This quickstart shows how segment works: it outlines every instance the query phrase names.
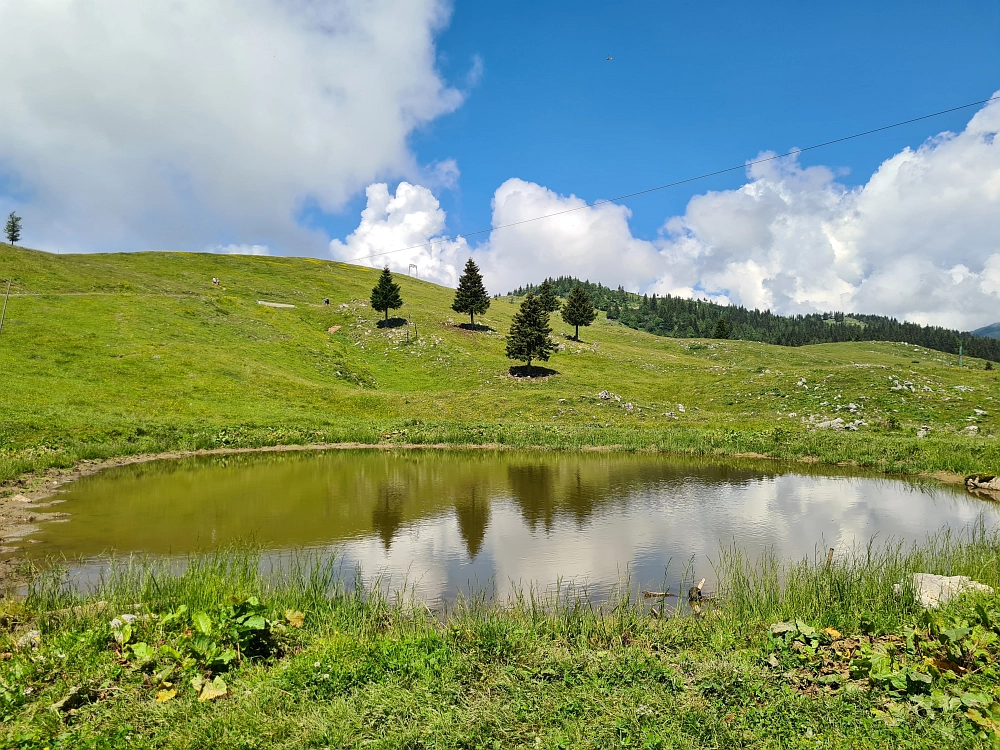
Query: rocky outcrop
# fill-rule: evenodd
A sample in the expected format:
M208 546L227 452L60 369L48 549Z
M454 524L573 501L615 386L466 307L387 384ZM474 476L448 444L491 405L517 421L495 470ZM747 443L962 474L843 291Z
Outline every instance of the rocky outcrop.
M975 581L966 576L945 576L926 573L916 573L911 576L915 599L925 608L937 608L955 597L968 592L980 592L992 594L994 590L990 587Z
M974 474L966 477L965 482L966 487L971 490L984 490L1000 492L1000 477L984 474Z

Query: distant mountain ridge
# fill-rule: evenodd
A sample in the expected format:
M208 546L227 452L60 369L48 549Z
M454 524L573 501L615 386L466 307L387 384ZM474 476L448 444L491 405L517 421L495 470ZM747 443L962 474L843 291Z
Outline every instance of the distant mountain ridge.
M556 295L565 297L574 285L580 284L591 294L595 307L606 312L608 319L616 319L626 326L658 335L682 338L711 338L720 320L728 322L729 338L789 346L854 341L906 342L947 353L958 354L960 342L965 355L1000 363L1000 323L986 329L996 329L996 333L966 332L900 321L885 316L838 312L785 316L740 306L724 306L713 302L669 296L641 295L570 277L548 278ZM520 296L539 288L531 283L508 294Z
M982 337L986 337L1000 339L1000 322L999 322L977 329L971 332L974 335Z

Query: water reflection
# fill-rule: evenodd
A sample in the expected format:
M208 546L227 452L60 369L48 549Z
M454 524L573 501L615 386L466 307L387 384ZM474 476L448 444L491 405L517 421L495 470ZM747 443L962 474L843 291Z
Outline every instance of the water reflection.
M404 521L404 497L409 494L404 488L387 484L380 488L372 510L372 526L381 539L386 550L390 548L393 537Z
M811 554L818 545L846 546L873 536L916 539L947 524L960 528L983 513L989 525L1000 521L996 506L969 497L960 489L859 475L834 475L821 469L744 461L717 463L652 455L339 451L324 453L261 454L164 461L110 470L68 486L59 510L72 514L68 522L46 526L28 548L36 558L54 554L90 560L107 551L177 555L252 538L272 551L303 547L338 550L348 565L410 581L429 599L451 596L471 582L494 581L501 590L511 582L548 584L562 576L591 584L599 592L628 570L638 583L661 585L668 563L676 577L692 559L697 572L712 579L711 559L722 544L735 542L752 554L770 545L787 558Z
M483 543L490 518L491 505L489 493L475 484L470 484L459 494L455 501L455 514L461 536L465 544L469 558L473 559L478 555Z

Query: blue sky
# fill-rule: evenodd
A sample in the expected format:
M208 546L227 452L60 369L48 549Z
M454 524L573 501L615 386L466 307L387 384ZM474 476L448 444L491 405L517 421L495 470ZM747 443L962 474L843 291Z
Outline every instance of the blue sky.
M455 158L462 174L457 189L438 191L452 233L489 228L491 195L504 180L516 176L592 202L744 162L765 149L782 152L989 96L1000 86L1000 4L993 2L686 3L666 2L548 2L527 4L456 3L451 22L438 39L438 63L444 76L461 86L476 57L482 60L483 76L460 109L414 132L411 143L422 163ZM849 185L865 182L884 159L943 130L963 128L970 112L961 112L814 152L801 160L850 170L839 180ZM746 176L740 172L628 201L635 234L651 239L666 216L681 214L692 193L741 185ZM359 194L344 213L324 222L337 237L355 228L364 199Z
M406 270L411 262L427 280L452 286L469 254L479 261L491 290L502 291L550 275L571 274L642 292L704 297L783 312L855 310L966 328L1000 321L1000 101L784 160L595 208L586 204L736 165L769 151L781 153L1000 93L1000 3L991 2L675 3L556 2L491 4L444 0L179 0L169 3L97 0L53 4L0 0L0 102L0 215L14 210L24 217L24 244L53 252L175 250L313 256ZM456 241L455 236L568 209L575 213ZM433 241L428 248L381 254Z

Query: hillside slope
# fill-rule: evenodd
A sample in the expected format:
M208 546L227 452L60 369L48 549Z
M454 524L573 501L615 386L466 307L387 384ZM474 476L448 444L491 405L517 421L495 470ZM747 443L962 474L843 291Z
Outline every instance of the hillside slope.
M905 342L950 354L957 354L961 345L966 355L1000 363L1000 342L995 337L899 320L883 315L835 312L783 315L768 310L748 309L740 305L722 305L713 301L670 296L640 295L567 276L547 279L557 295L564 296L575 286L580 285L590 293L596 307L628 327L664 336L690 338L714 337L717 325L723 321L729 333L721 338L794 346L858 341ZM538 287L531 284L513 291L509 296L520 297Z
M978 329L972 332L975 335L980 336L1000 339L1000 322L998 322Z
M367 302L378 271L312 259L173 253L55 255L0 245L0 276L15 279L0 342L0 481L23 472L93 458L164 450L335 441L621 447L816 458L911 471L944 469L958 472L999 469L993 423L998 381L977 359L958 370L953 356L901 344L847 343L788 348L751 342L668 339L633 330L602 318L581 333L581 344L568 339L571 329L553 316L554 335L564 348L547 364L559 374L535 380L511 378L502 340L516 306L497 299L481 321L494 330L476 333L457 327L465 319L450 310L453 290L397 275L406 305L396 313L415 325L382 330ZM815 425L837 418L864 421L857 432L817 429ZM258 299L296 305L286 310L260 306ZM932 426L929 438L916 438L920 425ZM969 424L979 427L978 437L962 433ZM600 399L606 389L621 398Z

